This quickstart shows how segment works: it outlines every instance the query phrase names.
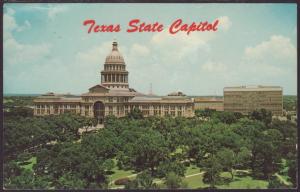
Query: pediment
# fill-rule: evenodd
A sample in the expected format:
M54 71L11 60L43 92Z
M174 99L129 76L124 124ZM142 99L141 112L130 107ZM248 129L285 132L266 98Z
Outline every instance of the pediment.
M90 88L89 87L89 92L92 93L108 93L109 89L101 85L96 85L94 86Z

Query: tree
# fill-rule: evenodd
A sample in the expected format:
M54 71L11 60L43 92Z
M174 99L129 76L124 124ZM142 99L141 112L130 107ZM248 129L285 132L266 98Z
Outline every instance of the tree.
M70 173L66 173L62 175L58 180L56 188L59 189L65 189L63 190L70 189L84 189L86 185L84 181L76 176L77 175L73 175Z
M287 186L280 182L276 176L271 176L271 177L268 182L269 182L268 187L268 189L280 189L287 188Z
M251 151L246 147L241 147L238 153L237 154L235 159L236 163L234 166L235 168L246 169L249 163L251 156Z
M213 114L213 118L218 120L222 122L222 123L231 124L236 122L237 120L237 118L235 114L231 112L223 111L221 112L219 111Z
M288 171L288 175L293 185L293 187L296 187L297 185L297 175L298 177L297 172L298 172L297 159L296 154L291 155L292 157L287 160L287 166L289 167Z
M217 110L211 109L205 108L207 109L202 110L198 109L199 110L195 110L195 115L198 117L204 117L205 118L213 116L211 115Z
M180 176L173 172L169 172L166 176L165 181L165 185L166 185L168 189L174 189L183 188L187 187L187 185L182 179Z
M48 177L44 176L40 177L38 176L34 176L33 172L29 170L23 168L19 168L19 171L14 173L16 175L12 176L12 175L4 178L4 187L8 189L47 189L49 186L50 181Z
M166 161L160 162L159 166L157 168L157 176L162 177L166 177L168 173L172 172L173 173L180 176L184 176L184 174L186 170L186 168L183 163L176 161L172 161L168 160Z
M217 158L222 162L223 170L228 171L229 171L231 175L231 179L232 181L234 176L233 172L233 168L235 164L236 161L234 152L230 149L224 148L226 149L219 150L217 154Z
M129 117L127 118L134 119L143 119L143 115L141 110L137 108L132 108L134 109L130 111L127 116Z
M150 169L153 176L154 172L154 168L158 166L160 162L166 160L169 154L170 153L165 140L162 135L158 132L154 131L148 131L148 132L141 136L135 143L131 145L131 149L127 154L130 160L131 167L138 171L144 170L146 169Z
M265 123L265 125L269 125L272 121L272 115L271 111L267 111L266 109L262 108L263 109L255 110L249 114L250 118L252 119L261 121Z
M153 189L158 188L156 184L153 181L153 179L151 175L148 171L145 171L137 175L136 179L138 183L139 188L144 189Z
M220 178L220 174L222 170L222 164L218 158L214 155L210 154L209 157L204 160L203 161L201 168L202 166L202 168L205 172L203 176L203 181L204 183L208 183L210 184L210 188L215 188L216 183L218 182Z

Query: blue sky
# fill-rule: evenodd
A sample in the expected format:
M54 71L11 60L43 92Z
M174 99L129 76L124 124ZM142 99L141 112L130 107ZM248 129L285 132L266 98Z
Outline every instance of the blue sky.
M189 95L222 95L224 87L229 86L252 85L275 85L282 86L285 94L297 94L297 9L296 4L4 4L4 93L21 93L25 94L50 92L79 94L87 92L88 88L100 83L100 75L106 55L110 52L113 39L117 39L120 51L124 57L129 73L129 86L143 93L149 93L150 83L155 94L164 95L174 91L182 91ZM217 32L195 32L189 35L181 33L171 36L166 28L179 17L186 23L221 20ZM132 19L137 19L149 23L159 22L164 24L165 30L160 33L126 33L128 22ZM122 32L114 33L87 33L87 27L82 24L85 19L94 19L99 24L121 24Z

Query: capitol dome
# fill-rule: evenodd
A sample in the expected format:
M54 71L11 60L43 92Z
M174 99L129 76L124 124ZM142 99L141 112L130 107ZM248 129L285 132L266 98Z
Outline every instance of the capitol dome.
M112 47L113 45L111 53L107 55L105 62L105 64L125 64L123 56L121 54L118 49L118 44L117 42L113 42Z

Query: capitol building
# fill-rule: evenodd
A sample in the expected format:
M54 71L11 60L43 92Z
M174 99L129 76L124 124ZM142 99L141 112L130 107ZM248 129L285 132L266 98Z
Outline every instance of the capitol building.
M112 115L119 117L126 116L129 112L135 108L140 109L145 117L150 116L164 116L169 115L174 117L179 116L190 117L194 116L194 100L181 92L175 92L161 97L139 93L134 89L129 87L128 78L129 73L126 69L126 65L123 57L119 51L117 42L113 42L112 46L112 50L105 59L104 68L101 72L101 83L89 88L88 92L77 96L66 94L56 94L51 92L41 95L34 99L34 116L53 115L58 115L67 112L75 113L84 116L97 118L101 123L105 116Z

